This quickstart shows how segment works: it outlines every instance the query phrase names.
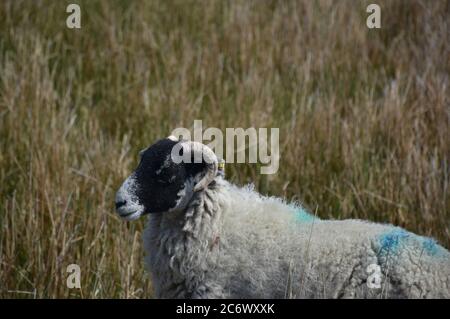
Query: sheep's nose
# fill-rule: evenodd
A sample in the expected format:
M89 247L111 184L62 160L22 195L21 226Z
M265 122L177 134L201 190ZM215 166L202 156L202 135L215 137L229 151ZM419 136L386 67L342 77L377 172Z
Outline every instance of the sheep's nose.
M126 201L118 201L120 202L116 202L115 205L116 209L118 209L126 204Z

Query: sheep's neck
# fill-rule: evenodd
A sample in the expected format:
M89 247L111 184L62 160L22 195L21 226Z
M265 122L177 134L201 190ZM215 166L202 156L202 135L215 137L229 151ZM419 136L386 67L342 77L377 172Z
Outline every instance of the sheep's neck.
M202 278L217 258L220 238L221 206L218 195L219 185L215 184L203 191L195 194L188 206L183 212L153 215L148 224L151 229L150 256L153 275L163 282L172 283L167 292L161 292L162 295L172 295L176 298L176 291L191 291L194 295L197 287L186 287L180 290L173 286L173 282L179 282L179 286L195 283L191 278L195 277ZM167 277L167 281L162 278Z

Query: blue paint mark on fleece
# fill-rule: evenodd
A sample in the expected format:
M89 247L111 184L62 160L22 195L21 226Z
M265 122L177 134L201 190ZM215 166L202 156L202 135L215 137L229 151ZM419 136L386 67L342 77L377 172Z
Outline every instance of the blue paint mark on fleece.
M442 255L448 254L449 253L432 238L424 237L422 237L422 247L427 254L431 256Z
M379 239L380 243L380 247L379 256L384 257L396 255L403 249L407 246L414 246L422 250L424 254L431 256L441 256L448 255L448 252L433 239L432 238L419 236L409 232L397 227L395 227L392 231L382 234Z
M320 219L315 216L307 212L303 207L299 206L295 207L292 208L294 208L295 216L295 220L299 222L313 222L314 220L318 221Z
M391 255L395 255L398 253L401 246L404 242L406 240L410 237L410 233L409 233L404 230L400 228L396 228L389 232L385 233L380 236L380 243L381 245L379 255L385 257Z

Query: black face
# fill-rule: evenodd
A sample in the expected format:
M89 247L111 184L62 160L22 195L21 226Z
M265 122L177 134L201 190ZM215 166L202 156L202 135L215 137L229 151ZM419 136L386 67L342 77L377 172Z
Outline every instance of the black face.
M154 213L167 211L174 207L179 199L178 193L185 187L185 182L187 178L187 173L183 163L175 164L171 159L171 151L176 142L168 139L164 139L159 141L144 151L141 155L141 160L134 173L137 185L137 190L136 194L140 201L145 206L145 213Z
M127 179L117 193L116 198L116 205L119 215L124 218L131 220L139 217L144 214L166 212L180 208L191 198L193 187L206 166L205 163L173 163L171 155L172 149L178 142L168 139L163 139L154 144L141 153L141 159L137 168Z

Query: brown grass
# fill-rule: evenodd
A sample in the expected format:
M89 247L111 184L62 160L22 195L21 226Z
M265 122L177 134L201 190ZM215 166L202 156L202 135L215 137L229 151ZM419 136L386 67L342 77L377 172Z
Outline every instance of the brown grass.
M132 1L77 1L82 7L82 30L70 30L65 27L67 1L11 1L0 2L0 297L116 297L127 298L151 296L151 284L143 269L141 237L143 222L124 223L114 213L114 192L137 162L137 151L181 126L191 128L194 119L202 119L205 127L280 127L281 165L278 174L269 177L261 176L256 165L232 164L227 167L228 179L239 184L253 182L261 192L301 200L324 218L358 218L394 223L417 233L434 237L450 248L450 193L449 20L449 1L377 1L382 7L382 30L368 30L365 25L367 1ZM67 264L79 264L82 272L82 290L68 289L65 284Z

